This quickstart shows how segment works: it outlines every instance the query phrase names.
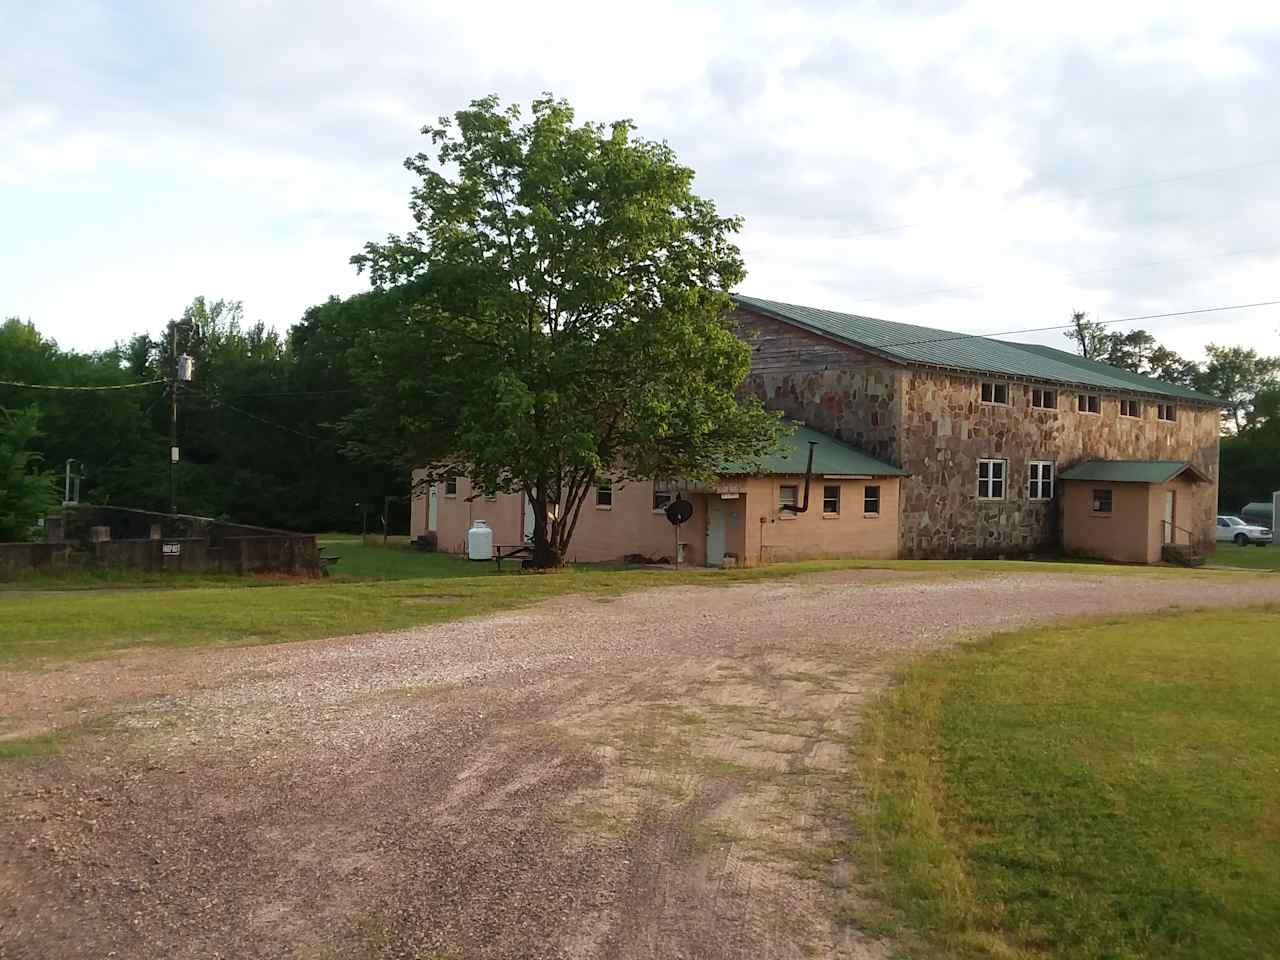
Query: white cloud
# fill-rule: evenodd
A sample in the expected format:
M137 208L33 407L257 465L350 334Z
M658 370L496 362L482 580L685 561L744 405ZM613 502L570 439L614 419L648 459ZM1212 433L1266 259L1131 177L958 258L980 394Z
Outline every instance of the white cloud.
M1088 0L1068 6L1016 3L659 3L626 9L591 3L430 5L407 0L370 5L231 3L133 8L90 2L57 13L32 5L14 13L0 55L0 313L30 317L65 342L89 348L161 323L198 293L244 299L249 315L284 327L326 296L362 288L346 260L365 241L405 227L409 179L399 161L422 147L417 128L487 92L523 102L547 89L571 99L584 119L634 118L643 136L669 140L724 211L744 214L749 293L943 327L989 331L1050 324L1077 307L1113 317L1280 297L1271 242L1280 186L1280 137L1268 124L1280 84L1280 7ZM1196 354L1209 339L1246 342L1280 353L1280 310L1153 321L1151 329L1180 350Z

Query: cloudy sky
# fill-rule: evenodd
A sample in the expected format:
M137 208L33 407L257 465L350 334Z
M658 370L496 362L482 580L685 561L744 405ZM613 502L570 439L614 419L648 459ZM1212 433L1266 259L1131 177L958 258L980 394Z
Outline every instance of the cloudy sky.
M409 179L400 161L423 146L420 125L488 93L525 103L544 90L570 99L582 119L632 118L646 138L667 140L697 173L697 189L746 221L740 240L749 272L742 293L964 331L995 332L1058 323L1078 308L1105 319L1280 299L1280 3L1069 3L842 2L679 4L365 2L0 2L0 316L21 315L67 346L97 349L142 328L156 330L197 294L243 300L249 316L286 329L312 303L365 288L346 261L364 242L406 228ZM1195 356L1207 341L1244 342L1280 354L1280 306L1145 322L1164 342ZM1059 333L1025 337L1062 345Z

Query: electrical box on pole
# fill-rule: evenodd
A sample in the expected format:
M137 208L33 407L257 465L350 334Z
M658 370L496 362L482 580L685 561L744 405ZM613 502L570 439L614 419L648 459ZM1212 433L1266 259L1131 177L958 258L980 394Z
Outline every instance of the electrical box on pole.
M194 358L187 354L182 354L177 359L177 379L182 382L189 382L193 379L194 365Z

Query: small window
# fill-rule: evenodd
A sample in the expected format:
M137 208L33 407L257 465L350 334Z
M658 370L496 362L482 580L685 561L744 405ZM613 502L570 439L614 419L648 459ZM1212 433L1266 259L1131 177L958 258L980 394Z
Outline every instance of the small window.
M455 497L457 494L457 478L447 478L444 482L444 495L447 497Z
M1079 394L1077 398L1077 403L1078 411L1082 413L1095 414L1100 414L1100 396L1096 394Z
M1054 472L1054 463L1046 461L1031 461L1029 465L1029 484L1028 495L1031 500L1048 500L1053 498Z
M1055 390L1039 388L1033 388L1031 392L1031 404L1032 408L1052 409L1056 410L1058 405L1057 398L1057 393Z
M1157 405L1157 411L1158 419L1167 422L1174 422L1176 419L1176 412L1174 404L1168 403L1161 403Z
M1126 399L1122 398L1120 401L1120 415L1123 417L1136 418L1140 418L1142 414L1142 409L1140 401L1133 399Z
M980 388L981 401L985 403L1007 405L1009 401L1008 384L1001 382L982 382Z
M1231 526L1225 518L1219 517L1217 520L1217 526L1226 528Z
M1004 500L1005 493L1006 461L1002 460L983 459L978 461L978 498L988 500Z
M838 515L840 512L841 488L839 485L825 485L823 489L823 513L827 515Z
M610 480L604 480L599 482L596 488L595 505L598 509L610 509L612 505L612 486Z
M877 485L869 485L864 488L864 514L869 515L879 515L880 511L880 487Z
M665 511L666 507L672 502L673 498L672 494L668 489L655 488L653 494L653 503L652 508L654 512L660 512Z
M1112 490L1108 489L1094 489L1092 492L1092 512L1100 514L1112 514Z
M779 507L794 507L798 505L798 493L799 489L797 485L781 485L779 488ZM782 511L783 516L790 514L790 511Z

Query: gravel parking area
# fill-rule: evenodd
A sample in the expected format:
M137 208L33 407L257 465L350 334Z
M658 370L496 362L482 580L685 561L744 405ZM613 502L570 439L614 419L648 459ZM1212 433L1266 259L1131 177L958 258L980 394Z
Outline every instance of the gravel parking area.
M1268 576L998 575L980 577L845 571L780 581L660 589L613 599L563 598L518 612L400 632L266 647L127 655L38 673L0 671L0 716L11 730L75 729L62 753L0 766L0 957L748 958L885 957L890 946L836 919L835 892L857 887L856 871L837 846L849 827L841 806L858 789L848 762L862 707L903 655L990 632L1062 617L1280 601L1280 580Z

